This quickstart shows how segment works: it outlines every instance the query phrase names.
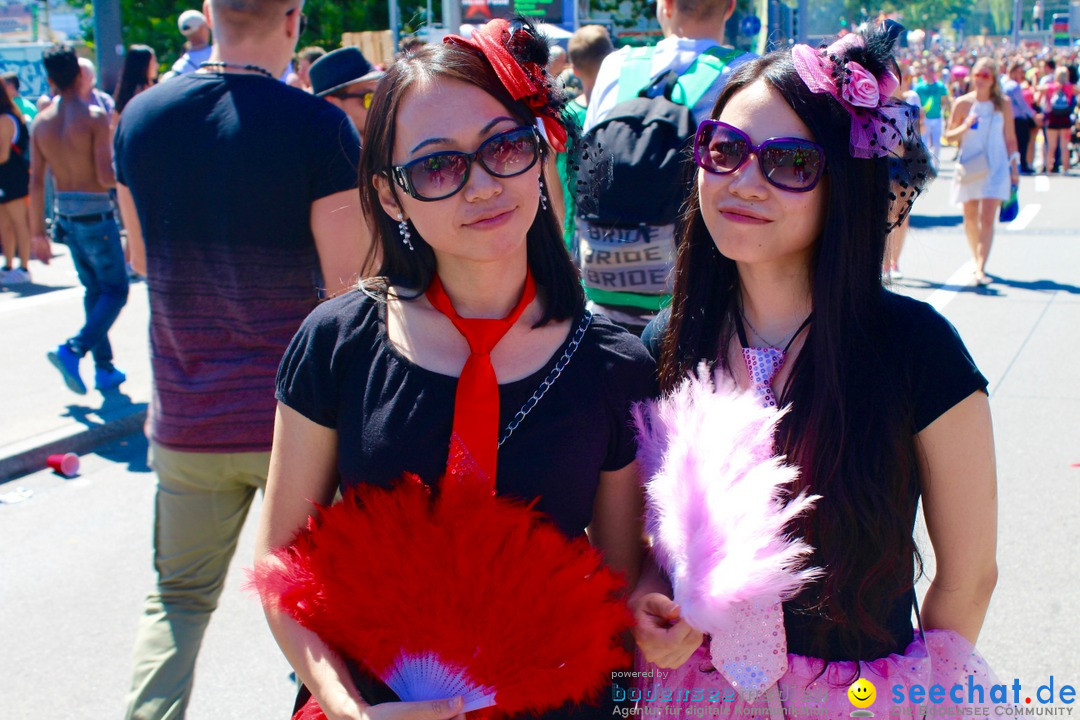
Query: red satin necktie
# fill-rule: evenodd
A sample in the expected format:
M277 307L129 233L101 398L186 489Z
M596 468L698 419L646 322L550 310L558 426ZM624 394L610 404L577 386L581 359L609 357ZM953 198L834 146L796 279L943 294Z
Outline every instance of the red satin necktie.
M496 478L500 404L498 382L490 357L490 352L515 323L536 295L536 285L528 272L522 297L508 315L501 319L463 318L456 312L437 275L433 279L426 292L427 298L435 309L447 316L469 344L471 352L461 373L456 390L452 433L457 435L464 446L493 485Z

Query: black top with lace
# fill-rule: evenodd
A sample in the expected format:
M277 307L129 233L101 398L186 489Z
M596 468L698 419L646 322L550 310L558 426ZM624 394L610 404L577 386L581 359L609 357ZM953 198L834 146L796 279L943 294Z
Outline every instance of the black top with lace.
M364 482L388 486L404 472L414 472L429 484L439 479L447 460L457 378L428 370L404 358L386 336L385 305L356 290L325 303L309 316L285 353L278 375L277 398L317 424L339 431L339 468L342 488ZM539 498L537 508L551 517L566 536L581 536L590 522L600 472L621 469L633 461L637 446L628 408L635 402L656 395L655 364L639 339L602 317L594 317L562 374L498 451L497 492L529 500ZM540 370L524 379L500 385L500 428L506 428L563 355L581 320L575 317L566 341Z
M362 482L388 486L405 472L417 473L429 485L441 476L447 460L457 378L427 370L404 358L387 338L385 305L356 290L322 304L307 318L283 357L277 380L277 399L314 422L337 430L339 438L338 466L342 489ZM629 414L632 403L657 395L655 364L639 339L601 316L593 317L563 372L498 450L497 493L533 501L568 537L581 537L591 521L600 472L618 470L629 464L636 456L636 439ZM582 319L576 317L566 340L541 369L525 379L500 385L500 428L506 428L566 352ZM544 715L541 720L579 720L612 716L612 700L608 694L596 706L563 708ZM373 704L397 700L389 688L350 663L351 673L362 695Z

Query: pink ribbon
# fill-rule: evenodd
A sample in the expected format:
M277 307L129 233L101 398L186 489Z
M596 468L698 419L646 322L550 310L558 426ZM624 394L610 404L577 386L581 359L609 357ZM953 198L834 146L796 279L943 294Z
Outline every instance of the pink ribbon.
M890 70L877 78L856 61L841 62L850 50L864 46L864 38L854 33L849 33L825 48L816 50L805 44L794 45L791 52L793 63L801 79L814 94L826 93L834 97L852 116L850 143L852 156L862 158L882 157L892 152L909 133L914 120L913 114L905 104L891 97L900 82Z

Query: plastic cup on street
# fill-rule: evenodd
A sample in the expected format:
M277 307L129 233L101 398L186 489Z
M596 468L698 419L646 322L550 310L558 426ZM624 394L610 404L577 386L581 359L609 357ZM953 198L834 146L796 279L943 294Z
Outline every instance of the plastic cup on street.
M72 477L79 473L80 461L78 455L71 453L60 453L58 454L50 455L47 460L48 466L55 472L65 477Z

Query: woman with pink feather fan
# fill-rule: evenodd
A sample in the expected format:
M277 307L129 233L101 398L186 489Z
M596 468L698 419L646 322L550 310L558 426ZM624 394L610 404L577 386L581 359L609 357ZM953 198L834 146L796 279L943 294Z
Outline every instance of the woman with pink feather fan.
M641 466L647 474L648 523L657 568L645 573L631 600L639 649L649 682L635 691L646 706L691 709L710 703L709 715L779 715L806 712L834 719L851 715L847 688L860 677L877 686L877 696L863 714L918 713L917 707L892 704L892 687L991 681L990 670L974 648L996 580L996 478L987 384L952 326L930 306L883 289L881 271L888 231L904 219L933 172L912 111L891 99L893 27L864 35L851 34L820 50L801 45L763 57L734 73L695 138L696 186L682 224L673 303L643 335L660 364L663 399L640 410ZM920 497L938 568L920 607L914 589L920 559L912 534Z

